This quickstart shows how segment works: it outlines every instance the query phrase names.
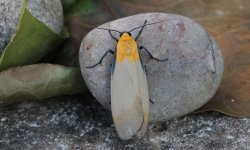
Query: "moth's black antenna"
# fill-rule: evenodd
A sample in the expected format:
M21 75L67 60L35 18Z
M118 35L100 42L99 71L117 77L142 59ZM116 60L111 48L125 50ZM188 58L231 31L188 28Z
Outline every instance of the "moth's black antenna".
M159 23L166 21L167 20L163 20L163 21L154 22L152 23L141 25L143 26L136 27L130 30L129 32L131 32L139 28L141 28L145 26L151 25Z
M122 32L112 29L101 28L97 28L95 29L100 29L105 30L112 31L120 33L122 33Z
M141 34L147 22L147 21L146 19L142 27L141 28L141 29L135 38L135 41L137 41L137 40ZM129 33L130 33L130 32L129 31Z
M80 24L86 27L94 29L97 28L95 29L100 29L105 30L112 31L120 33L122 33L122 32L112 29L102 28L98 27L96 28L95 26L87 25L89 24L79 23Z
M160 23L165 21L167 20L164 20L160 21L147 24L143 24L142 26L136 27L132 29L129 31L128 30L129 33L135 30L135 29L142 28L146 26L155 24ZM113 29L99 28L96 29L101 29L110 31L114 31L120 33L124 33Z
M82 23L79 22L79 24L89 28L93 28L91 29L97 28L94 26Z

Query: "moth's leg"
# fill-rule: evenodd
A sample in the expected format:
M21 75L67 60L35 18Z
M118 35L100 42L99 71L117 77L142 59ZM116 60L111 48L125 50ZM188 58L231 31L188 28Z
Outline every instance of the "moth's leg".
M164 59L160 59L153 57L153 56L144 46L140 46L139 49L142 50L142 49L146 51L150 57L150 58L155 60L158 61L167 61L168 59L169 58Z
M154 104L154 100L153 102L152 99L149 98L149 101L153 104Z
M141 65L143 69L147 76L147 72L146 65L144 65L143 60L141 58L141 51L138 51L141 64Z
M148 76L146 65L144 65L144 69L147 77L147 74Z
M109 66L109 71L111 72L112 71L112 67L113 67L111 63Z
M87 66L86 68L93 68L102 63L102 61L108 53L114 54L114 51L113 50L109 50L105 52L105 53L97 63L91 66Z
M111 37L117 42L118 42L118 39L112 35L111 31L110 30L108 31Z

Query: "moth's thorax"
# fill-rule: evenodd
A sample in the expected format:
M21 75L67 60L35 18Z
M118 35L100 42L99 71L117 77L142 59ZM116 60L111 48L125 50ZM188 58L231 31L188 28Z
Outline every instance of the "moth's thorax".
M139 61L139 57L138 48L137 44L133 37L131 36L127 33L123 33L119 40L118 39L116 54L116 62L119 63L125 60L134 61Z

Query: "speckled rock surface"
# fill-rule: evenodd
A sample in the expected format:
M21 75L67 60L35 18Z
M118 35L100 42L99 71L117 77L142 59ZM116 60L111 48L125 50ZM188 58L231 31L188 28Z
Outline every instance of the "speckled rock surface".
M63 10L62 5L60 0L28 0L27 7L30 12L41 21L44 23L55 32L59 34L60 34L63 28ZM0 52L2 52L14 34L16 29L17 24L18 24L21 11L22 8L23 0L0 0Z
M146 26L138 40L138 46L144 45L155 57L161 59L168 58L168 61L162 62L158 62L150 58L145 51L141 52L143 62L146 67L149 89L149 95L154 104L150 103L150 110L151 120L158 121L164 121L172 118L181 116L191 112L197 109L208 101L214 94L220 83L223 71L223 59L220 50L213 39L199 24L188 18L176 15L160 13L147 13L120 19L103 25L100 27L122 31L128 31L143 24L146 19L149 23L166 20L157 24ZM90 69L85 67L97 63L104 53L110 49L115 51L116 42L110 36L107 30L96 29L89 32L87 36L83 39L80 50L80 63L83 76L86 84L92 93L101 104L108 108L110 104L110 66L113 56L109 55L103 60L102 64L94 68ZM135 37L139 30L136 30L131 34ZM113 32L113 36L120 37L117 33Z
M184 117L173 119L161 124L151 124L149 131L144 138L140 139L136 138L126 141L121 141L118 137L111 119L111 113L98 104L91 95L74 95L76 96L54 98L41 102L26 102L0 109L0 149L7 150L17 149L22 150L30 149L43 150L52 150L50 149L67 150L77 149L86 150L115 149L136 149L140 150L179 149L213 150L222 149L228 150L241 149L245 150L250 149L250 118L234 118L213 112L189 115Z

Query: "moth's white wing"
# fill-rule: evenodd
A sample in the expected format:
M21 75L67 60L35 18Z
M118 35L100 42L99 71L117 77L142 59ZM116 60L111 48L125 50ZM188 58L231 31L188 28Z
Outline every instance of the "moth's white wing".
M145 134L147 129L149 114L149 101L147 81L145 73L139 61L137 62L129 61L125 60L124 62L120 63L116 63L115 69L112 75L111 80L111 101L112 115L115 126L118 133L121 139L130 139L133 135L137 134L141 136Z
M136 135L141 136L145 135L146 132L148 127L149 119L149 96L147 80L146 73L145 74L144 69L142 69L141 64L140 65L140 69L141 67L142 71L139 72L141 73L138 73L139 77L139 82L140 88L141 100L144 117L144 120L142 126Z

